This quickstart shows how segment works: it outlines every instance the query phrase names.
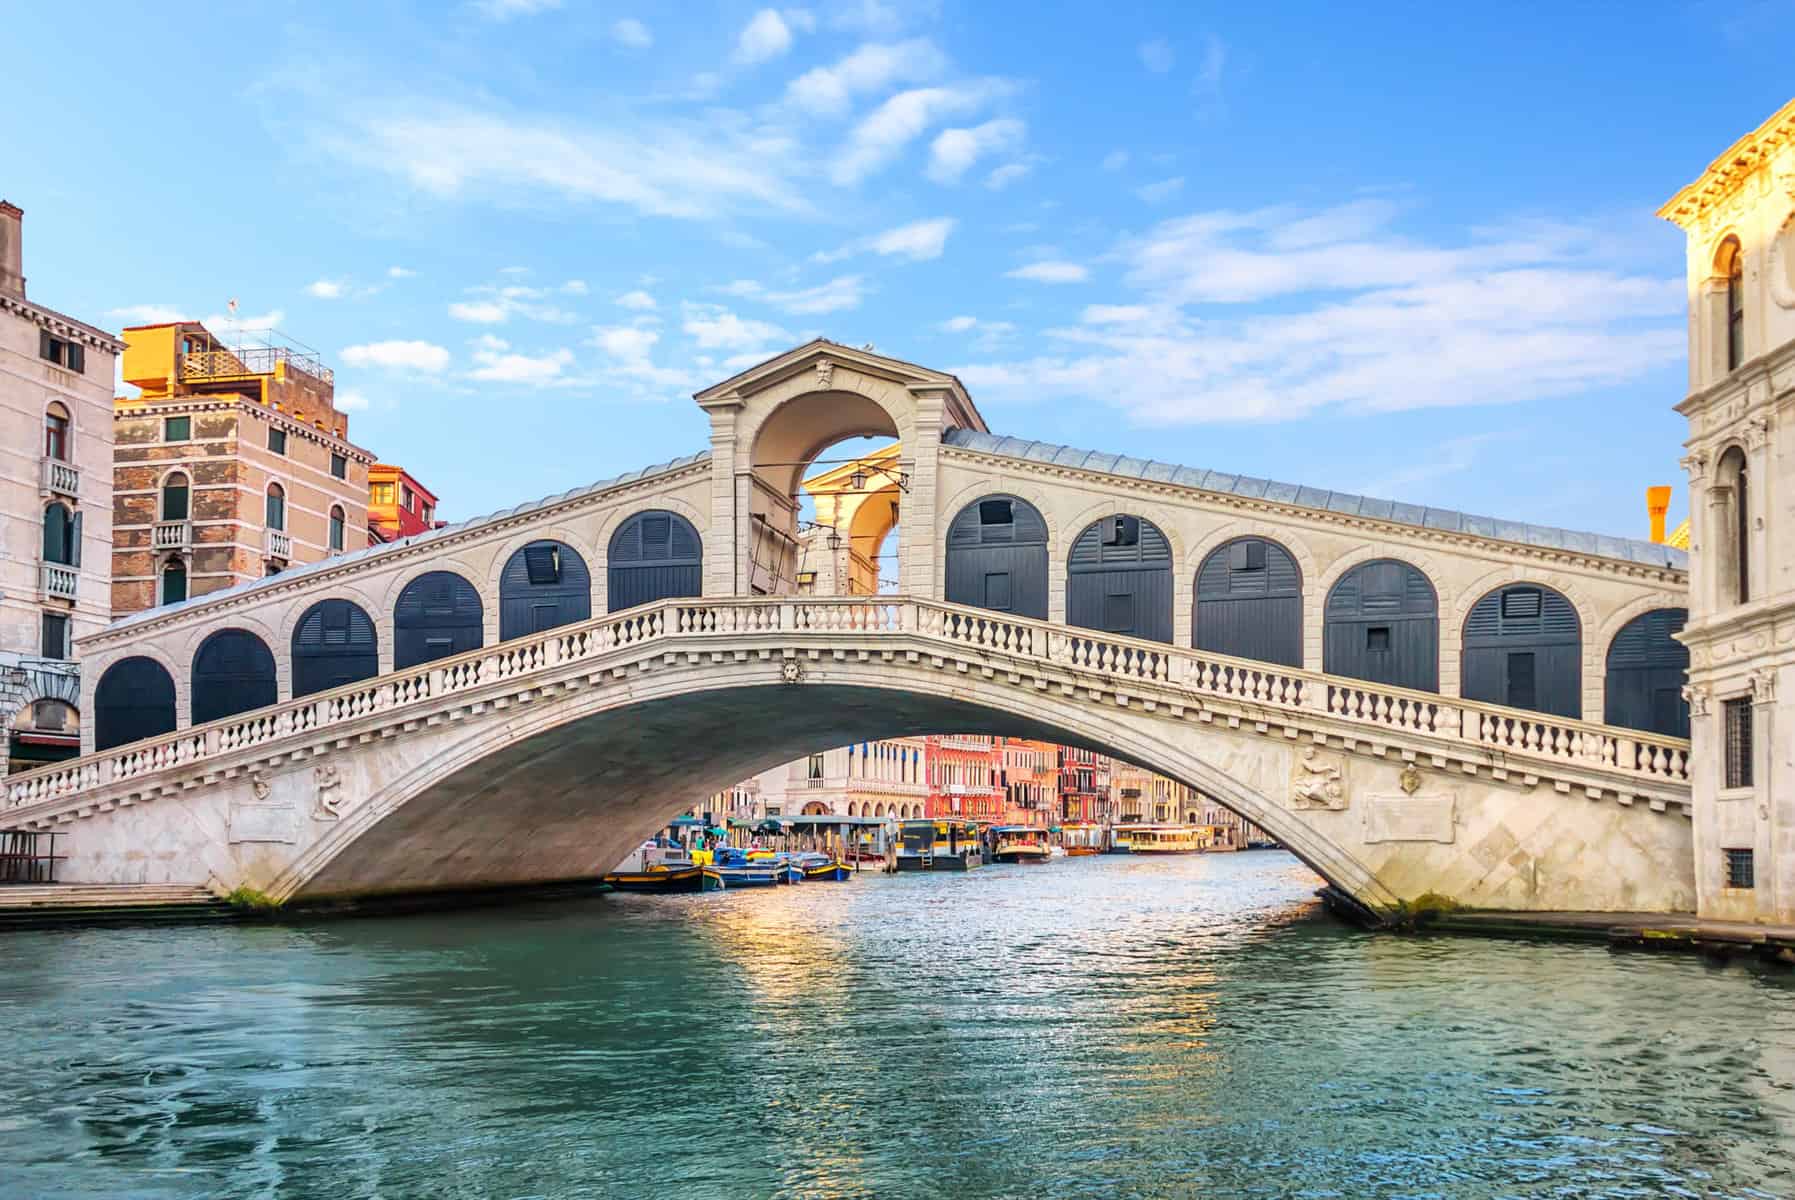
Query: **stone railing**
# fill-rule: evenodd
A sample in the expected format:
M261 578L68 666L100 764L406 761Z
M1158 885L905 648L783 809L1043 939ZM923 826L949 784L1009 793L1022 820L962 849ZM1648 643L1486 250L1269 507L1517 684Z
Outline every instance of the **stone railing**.
M291 559L292 544L290 535L284 531L270 528L265 531L265 556L272 560L287 561Z
M40 485L43 492L48 495L60 495L76 499L79 494L80 475L78 469L66 461L46 456L41 459Z
M41 563L40 586L43 597L50 599L68 600L72 601L77 598L79 572L76 567L48 562Z
M191 522L185 520L157 521L152 530L152 549L156 551L171 551L184 550L191 547L193 539Z
M1541 774L1553 764L1578 769L1583 778L1609 776L1609 787L1684 788L1688 780L1688 744L1680 740L1059 626L933 602L894 598L752 598L669 600L518 639L14 777L7 781L7 806L36 804L385 713L428 706L460 693L557 673L569 664L662 646L702 645L706 640L776 635L782 648L825 649L899 647L985 657L1017 670L1033 662L1059 667L1085 688L1201 709L1211 698L1290 724L1333 722L1363 729L1365 737L1404 736L1432 739L1443 752L1456 744L1493 770Z

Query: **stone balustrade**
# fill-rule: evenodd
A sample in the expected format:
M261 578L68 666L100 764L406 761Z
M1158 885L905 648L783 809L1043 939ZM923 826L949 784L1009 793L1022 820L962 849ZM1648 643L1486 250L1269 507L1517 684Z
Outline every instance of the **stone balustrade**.
M291 559L292 553L291 537L287 532L270 528L265 531L265 557L274 560L287 561Z
M191 548L193 540L192 523L186 520L158 521L152 528L152 549L156 551L179 551Z
M78 468L66 461L46 456L41 459L40 485L43 492L48 495L78 498L79 494L80 474Z
M380 714L415 711L420 719L448 698L539 677L547 683L568 664L615 658L627 660L654 646L672 653L701 646L712 637L752 648L756 635L772 635L760 649L875 652L906 650L982 660L1019 674L1031 663L1049 663L1077 682L1063 685L1201 710L1211 700L1262 714L1287 726L1317 728L1324 720L1364 729L1366 742L1389 736L1466 755L1496 770L1543 776L1556 765L1608 778L1610 788L1683 789L1689 781L1686 741L1083 630L934 602L895 597L675 599L518 639L14 777L6 782L8 808L70 798L107 785L238 753Z
M40 582L43 598L74 601L77 596L79 572L77 567L43 561L41 565Z

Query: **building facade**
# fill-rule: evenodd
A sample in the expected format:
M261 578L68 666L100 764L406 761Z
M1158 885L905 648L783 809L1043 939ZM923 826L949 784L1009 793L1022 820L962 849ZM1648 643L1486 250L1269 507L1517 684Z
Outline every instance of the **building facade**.
M1112 791L1112 762L1107 756L1079 747L1061 746L1058 753L1059 820L1108 824L1115 819Z
M1005 801L1001 739L987 735L955 734L929 736L927 761L929 784L927 815L936 818L957 818L997 823L1003 818Z
M367 509L367 545L376 545L435 529L439 523L436 518L437 496L418 481L404 467L376 462L368 468L369 490Z
M335 407L333 373L312 353L287 345L226 346L198 321L126 328L122 378L142 391L138 397L118 397L113 408L112 612L119 616L213 592L367 545L370 454L348 440L348 416Z
M1058 746L1048 742L1014 738L1001 738L1001 748L1004 803L1002 820L1005 824L1050 827L1057 825L1058 793Z
M0 482L0 753L0 773L32 767L79 753L80 691L72 641L105 626L111 615L109 552L112 538L112 391L116 356L124 347L113 335L27 299L23 270L22 209L0 200Z
M1755 922L1795 922L1795 428L1795 140L1795 100L1740 140L1665 205L1659 213L1687 233L1689 394L1676 408L1689 420L1684 465L1689 472L1691 573L1688 623L1679 633L1687 649L1697 903L1704 917Z

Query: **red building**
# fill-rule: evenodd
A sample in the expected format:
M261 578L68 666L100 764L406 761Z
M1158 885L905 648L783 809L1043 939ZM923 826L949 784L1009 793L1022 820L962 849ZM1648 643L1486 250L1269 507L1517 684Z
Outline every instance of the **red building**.
M441 523L434 518L438 497L422 485L403 468L389 464L374 464L369 470L368 543L373 546L437 528Z
M1095 752L1061 745L1058 756L1059 776L1058 782L1059 820L1066 821L1105 822L1111 820L1110 783L1110 758Z
M1001 823L1004 817L1003 758L1001 739L980 735L938 735L927 738L927 765L929 788L927 815L932 818L958 818Z
M1004 808L1002 819L1005 824L1024 825L1045 828L1058 824L1059 747L1051 743L1026 739L998 738L1001 747Z

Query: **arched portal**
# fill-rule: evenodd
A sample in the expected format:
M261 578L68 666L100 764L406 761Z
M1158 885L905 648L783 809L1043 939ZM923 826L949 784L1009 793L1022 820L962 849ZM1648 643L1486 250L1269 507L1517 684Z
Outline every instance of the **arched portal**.
M1327 597L1324 619L1324 672L1395 686L1432 692L1438 689L1438 606L1436 592L1424 573L1406 562L1392 559L1368 561L1350 570L1337 581Z
M502 570L500 581L500 640L508 640L591 618L591 578L585 562L575 550L558 540L540 540L529 543L512 554Z
M1194 648L1298 668L1302 665L1302 581L1299 566L1284 546L1263 537L1249 536L1229 540L1206 555L1197 573L1193 636Z
M483 643L483 609L478 591L466 579L451 571L431 571L412 580L403 588L394 606L394 669L401 669L479 648Z
M175 684L168 671L156 660L140 656L133 656L115 662L102 674L94 693L95 750L102 751L132 742L173 732L177 726Z
M1689 709L1682 692L1688 676L1689 648L1674 637L1687 623L1688 611L1677 607L1649 611L1628 622L1615 636L1606 652L1605 723L1680 738L1689 738Z
M296 698L374 677L378 672L377 637L373 620L360 606L346 599L326 599L310 606L295 625L291 640L292 692Z
M945 600L1041 620L1048 616L1048 563L1047 526L1039 511L1029 502L1010 494L994 493L967 504L951 521L946 538Z
M193 660L191 682L192 723L198 725L277 703L278 698L274 655L264 641L252 632L237 627L214 632L202 642Z
M679 514L663 510L651 510L633 515L621 524L610 539L608 555L607 610L614 612L667 598L690 597L702 595L702 542L694 526Z
M1521 582L1499 587L1481 598L1466 617L1463 633L1461 696L1468 699L1574 718L1582 716L1582 657L1580 620L1573 604L1558 591L1540 584Z
M1172 556L1169 540L1151 521L1132 515L1114 515L1095 521L1076 538L1068 559L1067 600L1067 623L1085 628L1169 643L1172 639Z

